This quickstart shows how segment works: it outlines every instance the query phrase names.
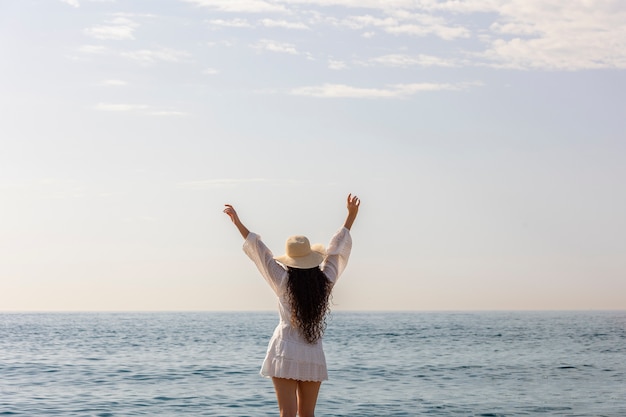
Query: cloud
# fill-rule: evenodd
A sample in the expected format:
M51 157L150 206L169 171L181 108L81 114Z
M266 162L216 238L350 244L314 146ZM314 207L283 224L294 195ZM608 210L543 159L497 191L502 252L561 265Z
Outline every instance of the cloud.
M445 40L453 40L459 38L466 38L470 36L470 31L464 27L447 25L444 19L440 17L425 14L411 13L404 11L395 11L384 17L373 16L369 14L365 15L350 16L338 22L337 24L354 30L361 30L369 28L378 28L390 34L399 35L426 36L433 35ZM371 38L371 32L366 32L370 36Z
M225 12L244 13L256 13L279 12L287 12L287 9L282 5L261 0L183 0L183 1L194 4L197 6L205 7L219 11Z
M347 69L347 65L345 62L337 60L329 59L328 68L332 70L340 70Z
M213 27L258 29L257 40L230 38L230 45L249 45L257 51L282 53L305 56L298 43L288 40L268 40L267 29L301 30L302 36L335 27L338 41L347 42L341 38L348 30L356 31L362 41L353 43L351 56L369 56L357 48L372 46L367 40L376 36L390 53L360 63L353 61L351 67L376 65L395 68L430 67L463 67L467 66L529 70L576 70L626 67L626 3L619 0L573 0L569 3L558 0L252 0L181 0L189 5L206 8L211 17L207 22ZM97 39L118 40L135 39L138 15L117 15L103 24L85 29L85 33ZM161 49L144 49L120 53L125 57L144 63L189 61L190 54ZM338 56L335 49L333 59L327 62L330 69L345 69L351 58ZM427 37L445 42L431 45L436 49L425 49L411 41L411 37ZM112 53L104 47L85 45L80 52L94 54ZM259 16L251 19L250 14Z
M487 50L477 56L486 59L490 66L520 69L575 70L607 68L626 68L626 7L620 5L615 1L591 2L582 0L564 3L556 1L542 2L531 0L522 3L518 0L509 5L498 7L499 18L491 24Z
M472 54L475 65L484 65L497 68L555 70L571 71L589 69L612 68L626 68L626 4L619 0L590 1L586 0L574 0L567 2L556 0L483 0L467 1L449 0L445 1L429 0L419 0L414 7L430 13L448 13L452 15L489 14L495 17L485 26L476 30L481 32L479 38L485 42L486 49L482 52Z
M138 104L116 103L98 103L94 108L99 111L112 112L124 112L139 113L152 116L185 116L187 113L169 109L170 110L160 110L148 105Z
M84 45L78 48L79 53L80 52L90 54L104 54L110 52L109 48L106 47L101 45Z
M425 26L416 24L401 24L383 28L387 33L399 35L409 35L420 36L435 35L445 40L453 40L459 38L465 38L469 37L469 31L462 27L449 27L442 25Z
M94 38L104 40L135 40L133 33L139 25L126 17L117 17L112 20L105 22L107 25L98 25L84 30L85 34Z
M267 51L279 53L285 53L289 54L298 55L298 52L293 44L266 39L262 39L255 43L250 46L258 51Z
M500 7L506 4L510 4L511 0L474 0L470 1L448 0L419 0L414 2L414 6L422 10L433 12L438 11L445 11L455 13L486 13L495 11Z
M102 81L103 86L104 85L111 86L126 86L128 83L124 81L115 79L111 79Z
M168 110L164 110L162 111L154 111L146 112L145 114L149 115L158 116L186 116L187 114L188 113L178 111Z
M262 26L270 28L297 29L309 29L308 26L301 22L289 22L285 20L279 20L266 18L258 21L258 23ZM254 28L254 25L246 19L240 18L236 18L232 19L212 19L207 21L210 25L215 26L238 28Z
M463 59L429 61L424 54L417 61L407 62L396 67L426 66L484 66L496 68L555 70L572 70L606 68L626 68L626 6L622 0L574 0L567 2L559 0L300 0L181 0L187 3L217 11L231 13L251 13L266 14L255 23L257 27L307 30L322 25L362 32L361 37L367 39L379 34L387 34L399 37L435 37L450 43L461 40L470 40L457 45L455 50ZM237 27L254 27L243 18L228 20L215 20L213 24ZM266 45L268 50L281 50L275 43ZM276 17L277 13L290 17L286 19ZM292 53L296 52L293 46L287 53ZM257 49L264 49L260 43Z
M222 40L220 41L212 41L206 42L206 46L210 47L211 48L221 46L226 47L228 48L233 47L237 44L235 42L228 40Z
M65 3L71 6L78 8L80 5L79 1L77 0L61 0L61 2Z
M389 55L380 56L369 60L368 63L390 67L405 68L416 66L421 67L454 67L459 65L458 61L428 55L420 54L414 56L403 54L387 54Z
M212 68L206 68L202 73L206 75L215 75L219 73L219 70Z
M209 20L208 23L213 26L227 27L240 28L253 28L253 25L249 23L246 19L236 18L229 20L217 19Z
M404 98L421 92L442 91L457 91L464 90L472 86L481 85L478 83L463 83L459 84L439 83L414 83L410 84L397 84L389 85L384 88L369 88L355 87L342 84L324 84L320 86L309 86L301 87L291 90L291 94L295 95L322 98Z
M610 68L626 68L626 4L619 0L573 0L569 3L558 0L387 0L277 0L272 4L285 6L295 16L306 14L312 17L306 22L310 25L323 24L363 31L362 37L370 37L379 32L400 36L433 36L448 42L470 39L473 44L461 43L456 49L463 59L430 61L422 60L413 64L419 66L436 66L467 65L528 70L576 70ZM323 15L330 7L347 9L348 15L342 18ZM363 14L349 14L353 10L357 10ZM325 7L319 10L313 10L313 6Z
M383 28L393 26L398 23L396 19L389 17L381 18L370 15L361 15L359 16L350 16L338 22L339 25L355 30L360 30L369 27L381 27Z
M483 15L475 22L480 22L483 16L494 16L475 30L474 36L483 41L486 49L478 53L468 53L475 65L483 65L499 68L553 70L576 70L610 68L626 68L626 4L618 0L589 1L585 0L575 0L568 2L557 0L501 0L449 1L419 0L413 8L434 16L442 14L468 20L466 15L479 14ZM455 33L454 29L459 27L436 26L442 23L435 20L432 29L443 38L465 37L463 31Z
M420 2L416 0L281 0L278 2L285 4L300 5L304 4L328 7L334 7L355 8L364 9L383 10L406 9L414 8Z
M307 30L311 29L305 24L300 22L290 22L283 20L266 19L262 19L260 22L263 26L268 27L275 27L289 29L303 30Z
M145 49L125 52L121 52L121 56L145 64L152 64L158 62L170 62L174 63L188 61L191 56L188 52L166 48L161 48L157 49Z
M131 111L144 110L150 107L146 105L122 104L98 103L95 107L95 109L100 111L123 112L127 112Z
M117 56L132 60L141 64L148 65L154 64L158 62L168 62L172 63L189 62L191 61L191 54L186 51L176 50L168 48L146 49L132 50L123 52L103 46L97 45L84 45L78 48L78 51L85 54Z

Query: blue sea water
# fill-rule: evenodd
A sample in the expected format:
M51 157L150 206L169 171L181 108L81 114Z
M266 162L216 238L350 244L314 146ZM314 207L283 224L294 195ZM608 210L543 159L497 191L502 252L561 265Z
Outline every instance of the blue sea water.
M626 311L604 312L332 313L324 342L331 380L322 384L316 416L626 416ZM277 313L205 313L0 313L0 416L264 416L279 415L271 381L257 375L267 344L277 320Z

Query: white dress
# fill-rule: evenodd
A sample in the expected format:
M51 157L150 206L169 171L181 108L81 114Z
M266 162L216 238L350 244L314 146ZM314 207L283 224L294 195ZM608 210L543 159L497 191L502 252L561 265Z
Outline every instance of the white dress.
M288 273L285 267L274 259L272 253L262 241L259 235L250 232L244 243L243 250L255 264L278 298L279 316L279 323L272 335L260 373L266 377L276 377L306 381L322 381L328 379L328 373L321 339L311 345L304 339L299 330L291 325L291 310L287 296L287 285ZM352 242L349 230L342 227L332 238L328 246L326 256L320 267L330 281L333 286L345 268L350 254Z

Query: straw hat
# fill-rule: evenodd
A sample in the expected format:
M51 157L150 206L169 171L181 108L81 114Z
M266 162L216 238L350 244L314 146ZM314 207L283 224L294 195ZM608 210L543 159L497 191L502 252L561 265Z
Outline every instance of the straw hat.
M311 246L309 240L304 236L296 235L288 238L286 242L286 254L275 258L279 262L287 266L300 269L307 269L319 266L325 258L325 251L323 245L317 244Z

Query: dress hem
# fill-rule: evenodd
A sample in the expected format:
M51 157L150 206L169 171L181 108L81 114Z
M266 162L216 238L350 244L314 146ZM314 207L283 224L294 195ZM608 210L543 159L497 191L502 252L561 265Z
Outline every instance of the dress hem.
M299 381L306 382L323 382L328 380L328 378L322 379L301 379L293 377L281 377L277 376L265 375L261 373L259 373L260 376L267 379L277 378L284 379Z

